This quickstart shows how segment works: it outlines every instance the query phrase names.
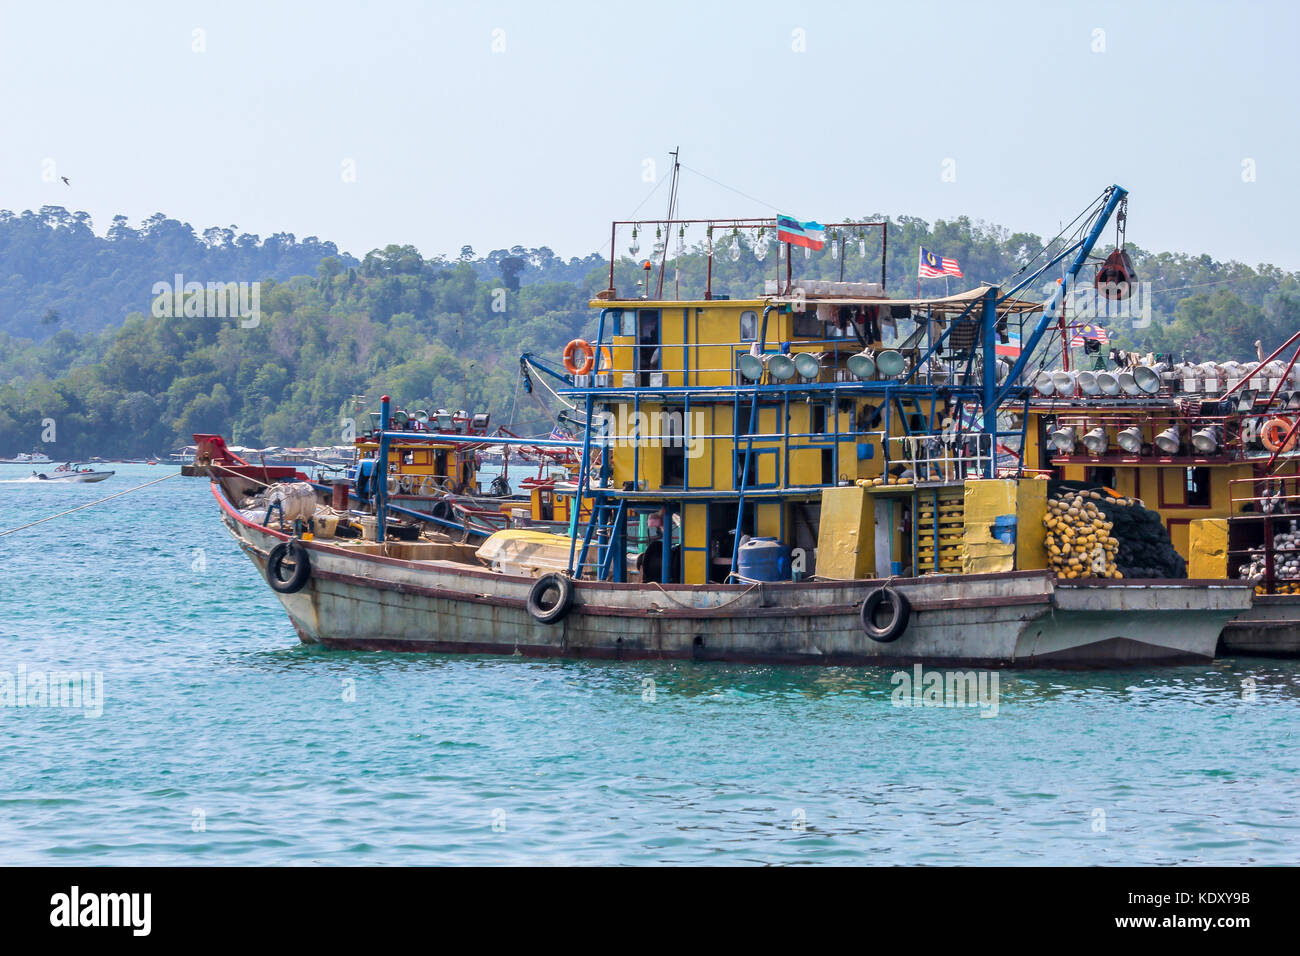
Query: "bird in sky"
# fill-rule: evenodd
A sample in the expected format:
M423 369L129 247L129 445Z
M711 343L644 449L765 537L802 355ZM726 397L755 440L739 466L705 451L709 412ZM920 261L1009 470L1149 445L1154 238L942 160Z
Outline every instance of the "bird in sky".
M70 186L70 182L68 178L69 177L64 176L60 177L65 184L66 185Z

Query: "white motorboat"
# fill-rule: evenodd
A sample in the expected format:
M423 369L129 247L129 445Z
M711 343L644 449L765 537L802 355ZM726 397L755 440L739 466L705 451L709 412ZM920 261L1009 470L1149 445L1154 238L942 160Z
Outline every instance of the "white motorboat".
M49 473L43 473L33 472L30 480L67 482L76 483L91 483L103 481L114 475L114 471L99 471L89 468L81 468L69 462Z

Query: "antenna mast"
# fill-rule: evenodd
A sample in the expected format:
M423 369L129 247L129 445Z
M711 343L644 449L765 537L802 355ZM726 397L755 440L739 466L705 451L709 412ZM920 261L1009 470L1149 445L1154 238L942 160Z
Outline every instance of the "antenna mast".
M671 241L671 227L676 207L680 166L679 159L680 146L669 153L673 158L673 164L666 227L663 242L656 295L656 300L662 300L662 295L668 245Z

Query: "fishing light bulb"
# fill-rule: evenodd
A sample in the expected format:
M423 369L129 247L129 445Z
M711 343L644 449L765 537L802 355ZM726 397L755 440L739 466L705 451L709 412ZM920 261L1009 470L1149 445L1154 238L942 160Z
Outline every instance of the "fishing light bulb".
M833 260L838 258L838 249L839 243L837 239L832 239L830 243L830 255Z
M753 247L754 254L760 261L765 259L769 248L769 240L761 230L760 233Z
M737 262L741 254L738 232L733 231L732 241L729 250L729 256L732 262Z
M629 254L634 257L637 255L640 250L640 244L638 238L638 232L635 226L632 231L631 242L628 248Z
M858 243L858 250L860 258L866 258L866 250L865 239L859 236Z

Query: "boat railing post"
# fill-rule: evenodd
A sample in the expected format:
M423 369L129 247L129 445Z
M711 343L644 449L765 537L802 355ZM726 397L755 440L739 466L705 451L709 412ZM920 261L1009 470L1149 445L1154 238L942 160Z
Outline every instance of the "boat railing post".
M585 418L582 457L580 462L578 486L575 495L572 509L573 515L570 533L570 550L568 566L568 576L575 577L575 557L577 557L577 530L580 517L581 504L590 482L590 461L594 406L594 395L588 387L585 405ZM605 321L609 309L601 309L598 319L597 339L594 351L593 369L599 369L599 365ZM593 498L593 505L588 525L595 524L599 501L603 499L603 494L599 494ZM581 561L585 560L587 547L590 540L590 532L585 537ZM581 576L580 566L576 573Z
M377 521L376 540L381 543L385 542L387 503L388 461L389 443L388 432L390 425L390 396L384 395L381 400L381 413L380 424L381 432L375 467L376 471L372 480L376 481L375 487L376 501L376 517Z
M1000 287L990 286L983 296L981 329L983 353L982 382L983 430L990 437L989 463L984 470L984 477L989 478L995 477L997 419L999 402L997 392L996 363L996 347L997 303ZM981 451L977 440L977 469L980 464Z
M756 425L759 384L755 383L751 405L745 455L741 473L741 483L738 489L737 506L737 521L734 536L732 557L731 574L736 576L738 565L738 556L744 516L745 494L749 479L749 472L752 455L753 435Z

